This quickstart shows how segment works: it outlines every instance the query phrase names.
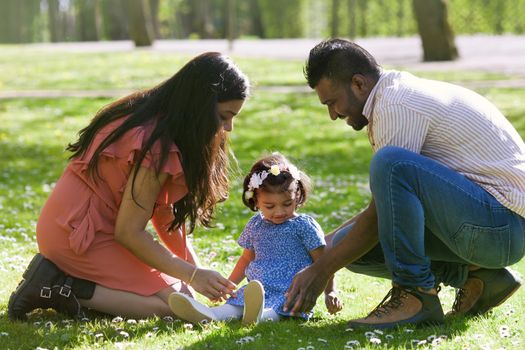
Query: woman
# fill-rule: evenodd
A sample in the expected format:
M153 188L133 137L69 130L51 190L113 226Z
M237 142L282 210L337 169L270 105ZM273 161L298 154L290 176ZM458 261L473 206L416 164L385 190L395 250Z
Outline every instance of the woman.
M215 271L199 268L195 253L185 238L186 223L191 233L197 223L209 227L216 204L228 196L226 134L233 129L233 119L240 111L249 93L248 79L228 58L217 53L205 53L190 61L170 79L151 89L127 96L103 108L80 134L79 139L67 148L72 153L71 160L45 205L37 224L37 239L40 252L29 265L20 284L9 300L8 313L12 320L25 320L27 313L36 308L52 308L73 316L78 315L82 306L106 313L131 317L163 316L172 314L167 302L169 294L177 291L192 295L192 288L210 299L220 300L233 292L235 285ZM162 246L145 229L150 218L158 235L167 247Z

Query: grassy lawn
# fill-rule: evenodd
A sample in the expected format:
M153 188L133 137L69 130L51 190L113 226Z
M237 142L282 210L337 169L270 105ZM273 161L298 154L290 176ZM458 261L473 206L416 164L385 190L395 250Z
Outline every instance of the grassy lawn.
M505 349L524 348L525 295L522 289L506 303L485 317L465 319L451 318L443 326L418 329L405 328L374 334L382 343L375 346L363 331L346 331L346 320L363 315L378 303L389 289L389 282L340 271L335 278L346 308L336 316L328 315L321 299L314 311L314 320L307 323L289 321L242 328L239 322L210 324L200 328L170 319L123 320L90 315L89 319L74 322L48 311L35 313L28 323L10 323L6 314L7 301L32 255L37 251L34 230L39 211L66 163L65 145L75 139L77 131L87 123L93 114L110 100L105 99L58 98L0 100L0 271L0 348L11 349L71 349L300 349L343 349L351 341L359 341L362 348ZM369 199L368 164L372 154L365 132L355 132L341 122L331 122L314 94L255 92L236 122L230 142L239 166L232 176L231 198L219 207L215 229L195 231L193 240L203 263L228 275L241 250L235 242L251 213L243 207L240 198L240 179L256 157L271 151L281 151L311 176L316 187L303 212L314 215L327 233L362 209ZM149 86L172 74L188 57L147 52L104 54L43 53L28 49L5 46L0 51L0 90L58 89L129 89ZM300 61L243 60L238 63L259 85L304 84ZM487 89L480 92L501 108L525 138L525 91L517 89ZM432 77L460 81L502 79L482 72L472 73L428 73ZM454 296L451 288L444 288L440 294L445 310L450 309ZM513 267L525 275L525 261ZM440 337L442 341L432 345L432 340ZM243 339L251 342L239 344Z
M27 46L0 45L0 91L11 90L36 90L40 89L53 90L73 89L77 90L134 89L152 86L171 75L191 57L177 54L146 51L99 53L75 53L37 49ZM300 60L248 59L239 58L235 61L249 76L255 86L290 85L305 85L302 69L304 62ZM511 77L500 74L479 71L475 72L455 71L453 72L417 72L429 78L458 82L511 79Z

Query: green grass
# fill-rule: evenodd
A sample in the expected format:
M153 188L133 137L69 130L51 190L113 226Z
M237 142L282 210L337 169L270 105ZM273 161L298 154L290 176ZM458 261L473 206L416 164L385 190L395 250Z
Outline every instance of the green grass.
M335 278L346 308L339 314L333 317L327 313L321 298L314 312L314 320L306 323L291 321L264 324L243 329L239 322L215 324L191 328L182 322L155 318L143 320L114 320L94 315L82 322L68 322L65 318L48 311L34 314L29 323L13 323L7 320L6 309L8 297L17 284L31 256L37 251L34 230L39 211L67 162L64 146L75 139L77 131L88 122L92 115L109 99L57 98L53 99L16 99L0 101L0 269L0 347L7 349L34 349L38 346L49 349L179 349L297 349L312 346L316 349L343 349L348 341L358 340L365 349L378 348L369 342L362 331L346 332L345 325L348 319L362 316L380 301L389 288L389 282L340 271ZM233 174L230 199L219 207L215 229L196 231L193 240L203 263L227 275L241 251L235 242L251 213L242 206L240 199L240 180L255 158L272 151L281 151L312 177L316 188L303 211L316 217L326 232L361 210L368 201L368 164L372 154L365 132L354 132L342 122L331 122L314 94L282 93L257 91L237 118L231 138L231 146L238 161L238 170ZM1 89L25 89L24 84L17 83L8 88L4 74L6 66L20 71L10 77L25 76L25 81L34 80L35 89L53 89L52 82L60 89L103 88L130 88L159 81L167 73L163 69L174 71L186 58L163 55L147 58L148 52L103 55L98 53L90 66L81 54L59 53L48 54L62 57L62 66L71 72L79 70L72 80L63 82L54 75L53 64L42 61L41 73L33 75L36 53L30 50L20 50L21 58L15 63L16 49L8 46L7 53L0 52ZM521 289L506 303L485 317L466 319L452 318L443 326L417 329L410 333L404 328L376 335L383 343L378 347L393 349L410 348L416 340L422 341L433 335L448 337L436 349L522 348L524 339L522 327L525 322L525 295ZM503 110L521 134L525 137L525 91L517 89L493 89L480 91ZM449 309L453 300L453 291L446 287L440 294L445 309ZM108 78L112 69L134 61L131 67L113 80ZM254 60L240 60L255 73L263 64ZM301 63L287 61L283 67L300 70ZM275 74L270 80L276 85L288 83ZM501 337L500 327L510 327L510 337ZM242 345L237 343L241 338L252 336L255 341ZM513 267L525 274L525 261ZM452 74L444 71L441 76L445 79ZM416 348L431 348L427 343Z
M115 52L107 53L78 53L37 49L28 46L0 45L0 91L25 90L105 90L110 89L125 90L151 87L175 73L190 57L177 54L151 51ZM236 62L250 78L255 86L296 85L305 86L303 72L304 60L286 60L239 58L234 57ZM479 71L454 71L452 72L416 72L421 75L433 79L467 83L472 81L512 79L506 75Z

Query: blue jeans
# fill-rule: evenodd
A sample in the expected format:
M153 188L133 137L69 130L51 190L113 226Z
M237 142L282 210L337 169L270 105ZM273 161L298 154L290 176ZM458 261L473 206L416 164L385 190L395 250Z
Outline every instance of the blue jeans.
M365 255L347 267L354 272L390 279L397 284L428 289L442 283L456 287L462 287L468 276L468 264L488 268L501 268L517 262L524 256L525 219L502 205L481 187L460 174L425 156L397 147L384 147L373 156L370 168L370 186L375 202L378 219L379 244ZM334 245L351 230L351 224L336 232L333 241Z

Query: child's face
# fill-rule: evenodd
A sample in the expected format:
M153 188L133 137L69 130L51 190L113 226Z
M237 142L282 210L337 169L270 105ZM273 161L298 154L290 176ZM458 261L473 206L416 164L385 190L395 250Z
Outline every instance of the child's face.
M275 224L280 224L293 217L297 214L295 213L296 205L296 200L291 198L291 194L289 192L273 193L261 190L257 191L256 202L258 208L261 212L264 218Z

